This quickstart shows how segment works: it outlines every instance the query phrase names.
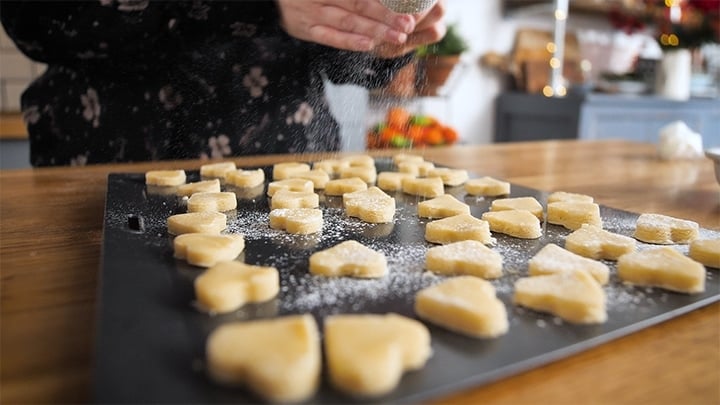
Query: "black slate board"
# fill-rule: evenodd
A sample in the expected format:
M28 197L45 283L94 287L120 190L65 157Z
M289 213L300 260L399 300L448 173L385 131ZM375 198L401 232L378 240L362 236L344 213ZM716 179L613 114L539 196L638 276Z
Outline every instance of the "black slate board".
M173 258L171 237L166 232L166 218L172 214L185 212L184 202L161 188L145 187L143 174L110 174L105 209L96 345L95 401L102 403L252 403L261 401L243 389L223 387L213 383L204 373L204 341L210 331L223 322L312 312L321 328L324 315L339 313L379 313L394 312L413 317L413 293L442 279L423 271L424 251L434 245L424 242L425 221L416 217L417 197L394 193L398 208L394 225L371 225L343 215L341 198L320 196L325 222L322 234L313 236L294 236L267 228L268 203L263 187L248 191L229 189L238 192L238 209L228 215L229 231L245 233L246 249L239 259L252 264L276 266L281 273L281 293L268 303L249 305L232 314L210 316L195 309L192 281L202 270ZM705 292L692 296L657 289L629 287L618 282L613 262L606 262L611 268L611 281L605 288L608 299L608 321L601 325L573 325L547 314L538 313L511 305L512 284L527 273L527 260L548 242L562 245L569 230L544 223L544 236L537 240L522 240L498 234L495 249L504 255L504 277L492 282L508 309L510 328L507 335L491 340L474 340L430 325L433 355L423 370L407 373L392 393L374 402L404 403L422 401L465 388L480 385L565 357L720 300L720 276L716 270L708 269ZM381 280L327 279L307 275L307 259L311 253L348 239L355 239L387 254L390 274ZM601 206L601 212L606 230L631 236L637 214ZM492 200L467 196L461 186L445 190L469 204L477 217L487 210ZM311 403L355 402L324 383ZM545 205L546 193L513 184L511 197L534 196ZM389 160L377 160L378 171L392 169ZM718 237L720 233L702 229L701 237ZM200 180L198 172L189 172L188 182ZM270 178L271 168L265 167L266 177ZM686 254L688 246L676 246ZM652 247L640 242L639 249Z

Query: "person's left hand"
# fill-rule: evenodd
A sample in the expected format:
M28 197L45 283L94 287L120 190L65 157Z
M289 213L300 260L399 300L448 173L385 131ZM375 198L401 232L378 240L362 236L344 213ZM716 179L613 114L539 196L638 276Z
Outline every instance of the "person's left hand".
M384 58L391 58L401 56L413 51L419 46L435 43L441 40L445 35L447 28L443 19L446 9L445 0L438 0L434 6L423 13L412 15L416 22L414 31L409 34L405 43L401 44L395 44L387 42L380 43L375 46L372 52L378 56Z

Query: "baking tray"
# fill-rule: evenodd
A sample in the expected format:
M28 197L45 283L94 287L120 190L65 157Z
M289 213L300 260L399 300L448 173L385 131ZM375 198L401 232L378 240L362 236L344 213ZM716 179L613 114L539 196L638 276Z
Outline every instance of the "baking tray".
M423 270L424 254L431 245L423 240L426 221L415 214L420 198L396 192L397 212L394 224L367 224L343 214L341 198L320 196L325 221L322 234L307 236L292 235L268 228L268 202L263 186L250 190L226 189L238 192L238 209L228 215L229 231L245 234L246 250L238 259L248 263L276 267L281 275L280 295L270 302L249 305L231 314L211 316L195 309L192 281L203 270L173 258L172 239L166 232L166 218L186 211L183 200L160 188L145 187L143 174L109 174L105 211L96 344L95 400L102 403L251 403L261 401L243 388L218 386L207 377L204 367L204 346L207 335L217 326L226 322L304 313L314 314L321 329L325 315L341 313L382 313L393 312L413 317L413 300L415 292L442 279ZM564 246L564 237L571 232L557 225L543 224L543 236L536 240L524 240L497 234L495 249L504 256L504 277L491 281L508 310L510 328L508 334L492 340L476 340L427 324L431 334L433 355L422 370L406 373L395 391L371 402L402 403L422 401L472 386L477 386L545 364L688 312L720 299L720 274L709 268L704 294L688 295L652 288L626 286L617 280L615 262L606 262L611 268L611 281L606 285L608 321L600 325L573 325L551 315L534 312L511 304L513 282L527 273L527 260L548 242ZM379 280L313 277L307 273L308 257L314 252L352 238L387 254L390 274ZM638 214L600 206L605 230L631 236ZM445 190L471 206L472 214L478 217L488 209L492 199L468 196L460 186ZM358 402L331 388L325 379L312 404ZM547 193L513 184L511 197L532 196L545 204ZM378 171L392 170L390 159L377 159ZM701 238L720 238L720 232L701 229ZM188 181L200 180L198 172L188 172ZM267 179L271 178L271 167L264 167ZM674 247L687 254L687 245ZM640 250L651 246L640 242Z

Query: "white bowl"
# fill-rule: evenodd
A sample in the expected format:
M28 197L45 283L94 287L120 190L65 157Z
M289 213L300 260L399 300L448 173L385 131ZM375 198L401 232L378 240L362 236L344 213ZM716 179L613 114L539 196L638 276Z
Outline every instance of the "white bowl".
M713 148L705 150L705 155L709 158L714 161L715 175L718 182L720 185L720 148Z

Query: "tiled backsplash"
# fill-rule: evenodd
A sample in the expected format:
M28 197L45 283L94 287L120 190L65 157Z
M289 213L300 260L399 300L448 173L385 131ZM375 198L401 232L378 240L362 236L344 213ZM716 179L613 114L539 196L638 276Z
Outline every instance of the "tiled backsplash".
M5 112L16 112L20 110L20 96L29 83L36 77L42 74L45 68L44 64L34 62L29 59L18 50L2 28L0 31L0 111Z

